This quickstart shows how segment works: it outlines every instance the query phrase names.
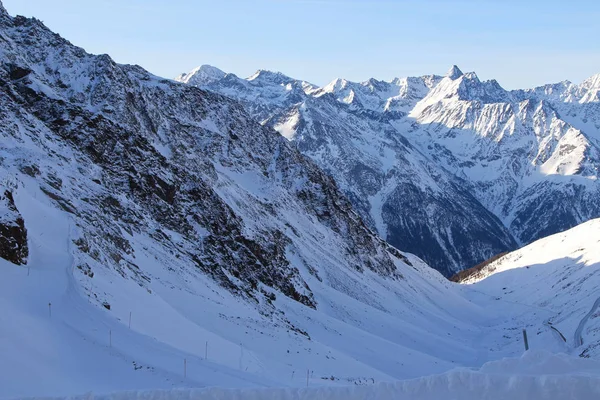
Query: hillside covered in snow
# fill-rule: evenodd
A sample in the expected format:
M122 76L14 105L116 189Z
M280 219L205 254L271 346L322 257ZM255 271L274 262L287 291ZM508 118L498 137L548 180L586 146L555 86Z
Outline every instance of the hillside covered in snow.
M278 73L261 70L245 80L209 66L202 66L176 80L237 99L263 124L274 128L334 177L366 222L393 246L416 254L447 276L485 260L492 256L600 216L598 172L600 165L599 77L595 76L577 85L567 82L529 90L506 91L495 80L482 82L475 73L464 73L454 65L445 76L430 75L381 81L374 79L359 83L337 79L322 88Z
M181 385L182 363L187 360L189 385L252 386L302 384L306 368L315 382L350 383L445 371L477 356L461 345L448 347L449 339L436 333L442 326L445 333L466 327L460 316L474 307L451 289L451 285L415 257L400 253L369 230L331 179L276 132L255 122L235 100L151 75L139 67L114 63L107 55L92 56L52 32L36 19L13 17L0 8L1 189L3 194L2 223L7 244L1 264L2 349L0 383L2 394L16 396Z
M600 276L600 219L594 219L564 232L541 239L516 251L507 254L480 268L465 271L460 281L503 301L528 304L546 312L547 319L544 323L562 334L568 346L574 349L582 357L592 357L596 358L600 356L600 291L597 286Z

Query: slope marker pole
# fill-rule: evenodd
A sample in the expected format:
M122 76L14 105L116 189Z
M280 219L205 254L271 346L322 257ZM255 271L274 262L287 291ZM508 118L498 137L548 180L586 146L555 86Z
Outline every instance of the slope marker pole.
M311 370L307 369L307 373L306 384L307 388L309 385L309 377L310 371Z
M526 329L523 329L523 337L524 341L525 351L529 350L528 340L527 336L527 332Z

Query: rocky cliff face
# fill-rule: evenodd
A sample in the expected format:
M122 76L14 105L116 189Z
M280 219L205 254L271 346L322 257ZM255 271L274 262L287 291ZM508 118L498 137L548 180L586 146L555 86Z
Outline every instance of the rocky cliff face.
M598 117L598 77L593 77L578 85L567 82L529 90L507 92L495 81L480 81L475 73L464 73L454 65L445 76L426 76L380 81L373 79L360 83L337 79L322 88L275 73L261 71L246 80L224 73L207 75L203 70L214 71L214 67L204 66L178 80L238 99L263 124L273 127L332 175L370 226L395 246L416 253L446 275L474 265L496 254L552 233L558 232L600 215L600 207L595 199L599 194L598 177L600 132Z
M246 80L223 73L220 79L208 79L204 70L214 71L213 67L203 66L191 75L181 76L182 81L236 98L264 125L273 127L332 176L367 223L391 244L401 249L415 253L444 274L448 275L516 245L511 235L498 219L473 196L471 184L441 167L394 127L393 122L405 120L409 111L444 78L437 76L427 76L394 80L390 82L371 80L360 84L339 79L322 88L278 74L261 71Z
M77 232L73 250L78 269L91 277L96 268L112 268L116 273L147 287L153 279L134 244L143 239L169 255L165 269L196 268L236 294L266 305L278 292L312 308L319 306L305 278L307 274L327 280L328 269L315 264L315 255L326 254L329 261L321 263L335 269L367 271L392 279L402 278L397 266L405 258L369 230L331 179L317 165L303 156L275 131L254 121L239 103L222 96L151 75L138 66L116 64L108 55L91 55L48 30L39 20L9 16L0 6L0 76L1 174L16 181L16 192L33 186L57 208L71 215ZM25 232L21 218L20 229Z
M22 216L15 205L12 193L8 190L4 190L4 192L0 197L0 257L18 265L26 264L28 254L27 233Z

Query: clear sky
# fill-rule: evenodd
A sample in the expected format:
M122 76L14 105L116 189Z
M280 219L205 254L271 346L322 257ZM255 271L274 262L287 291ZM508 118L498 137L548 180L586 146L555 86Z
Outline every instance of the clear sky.
M380 79L432 73L443 74L455 63L464 71L475 71L481 79L495 78L507 89L533 86L567 79L578 82L600 71L600 0L423 0L419 1L363 0L33 0L2 0L9 13L37 17L53 30L92 53L109 53L117 62L138 64L158 75L171 78L202 64L210 64L243 77L250 76L256 69L270 69L321 85L337 77L360 81L373 77Z

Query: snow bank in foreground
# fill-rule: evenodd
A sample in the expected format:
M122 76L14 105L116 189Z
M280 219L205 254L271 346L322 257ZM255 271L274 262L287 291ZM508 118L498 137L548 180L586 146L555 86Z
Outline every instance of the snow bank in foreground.
M89 394L65 398L72 400L250 400L299 400L412 399L426 400L431 399L512 399L600 399L600 362L588 359L577 358L562 354L555 354L539 351L529 351L519 359L505 359L485 364L479 371L467 369L456 369L444 374L403 381L376 384L371 386L333 387L307 388L303 389L291 388L238 389L209 388L122 392L105 395Z

